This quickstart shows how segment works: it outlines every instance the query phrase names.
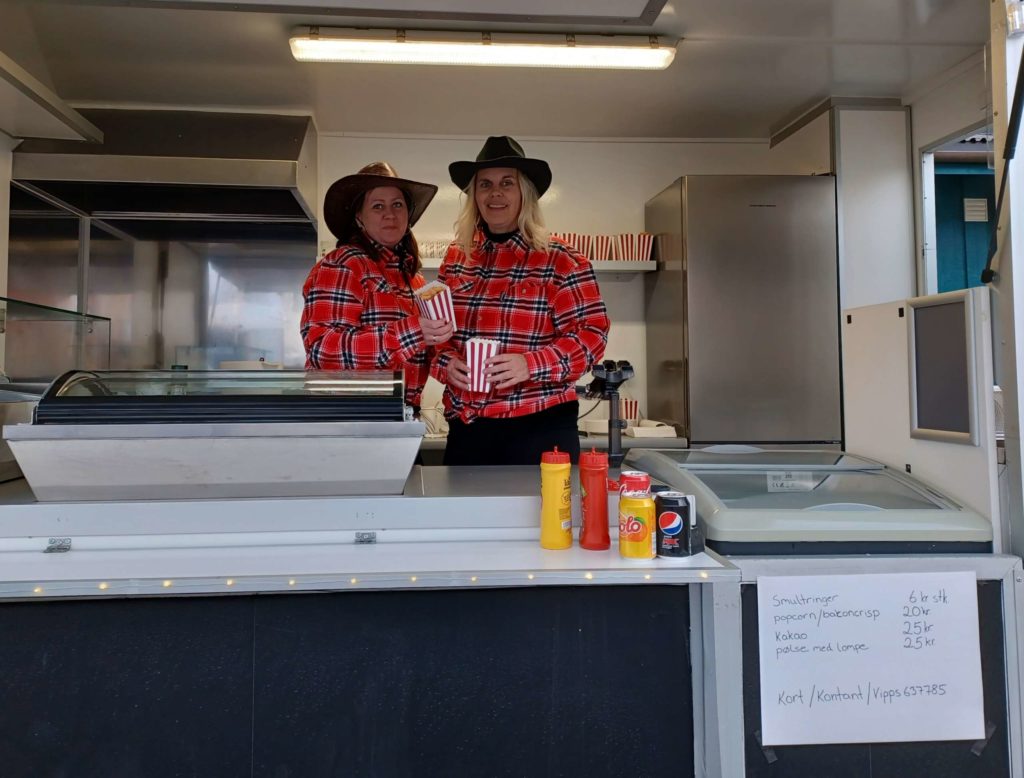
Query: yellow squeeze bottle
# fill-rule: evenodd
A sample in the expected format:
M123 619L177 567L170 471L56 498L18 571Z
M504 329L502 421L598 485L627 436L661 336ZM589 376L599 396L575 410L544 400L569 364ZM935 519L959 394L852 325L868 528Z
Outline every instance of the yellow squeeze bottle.
M546 549L557 550L570 548L572 544L571 499L571 463L569 453L560 452L556 446L553 452L543 452L541 462L541 494L542 500L540 545Z

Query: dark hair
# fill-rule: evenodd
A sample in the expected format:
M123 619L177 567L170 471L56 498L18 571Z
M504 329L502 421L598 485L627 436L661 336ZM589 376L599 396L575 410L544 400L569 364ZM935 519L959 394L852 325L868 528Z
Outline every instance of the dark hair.
M353 245L364 251L367 255L377 261L381 258L377 245L367 236L356 220L356 216L362 208L365 200L366 193L362 193L357 199L352 210L352 219L346 227L337 245ZM414 275L420 272L422 265L418 244L411 230L407 229L406 233L395 247L396 252L399 256L403 274L409 283ZM411 207L411 198L407 192L400 190L406 203L407 212Z

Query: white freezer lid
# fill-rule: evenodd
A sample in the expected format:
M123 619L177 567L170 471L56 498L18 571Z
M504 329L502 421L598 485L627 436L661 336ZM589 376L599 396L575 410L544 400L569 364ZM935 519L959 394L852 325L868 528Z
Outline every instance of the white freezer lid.
M735 471L744 470L785 469L794 471L813 470L884 470L886 466L872 460L835 450L791 450L785 449L769 450L743 445L721 445L697 449L671 450L661 451L667 458L675 462L679 468L690 470L712 470L723 469Z
M643 451L629 454L628 465L647 472L679 490L696 496L698 514L704 521L709 540L743 542L990 542L993 534L989 520L961 506L925 484L874 462L836 452L803 452L773 451L772 463L725 465L709 468L690 468L679 465L679 452ZM793 453L826 454L836 458L841 466L810 466L805 458L802 467L793 465ZM853 467L856 460L867 462L867 467Z

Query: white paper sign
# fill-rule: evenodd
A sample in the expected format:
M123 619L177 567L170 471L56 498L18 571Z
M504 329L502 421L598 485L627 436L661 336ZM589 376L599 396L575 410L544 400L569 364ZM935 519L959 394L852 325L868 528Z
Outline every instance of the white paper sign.
M772 471L767 473L767 488L769 492L783 492L810 491L814 489L817 480L812 472L806 471Z
M955 740L982 739L984 728L976 582L975 572L861 575L758 577L758 595L762 736L763 745Z

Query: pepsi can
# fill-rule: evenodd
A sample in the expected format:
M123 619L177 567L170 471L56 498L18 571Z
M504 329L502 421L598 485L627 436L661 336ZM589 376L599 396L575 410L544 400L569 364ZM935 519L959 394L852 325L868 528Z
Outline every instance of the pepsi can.
M695 514L692 503L693 498L676 491L665 491L655 494L656 536L656 552L658 557L676 558L690 556L692 552L690 546L690 532Z

